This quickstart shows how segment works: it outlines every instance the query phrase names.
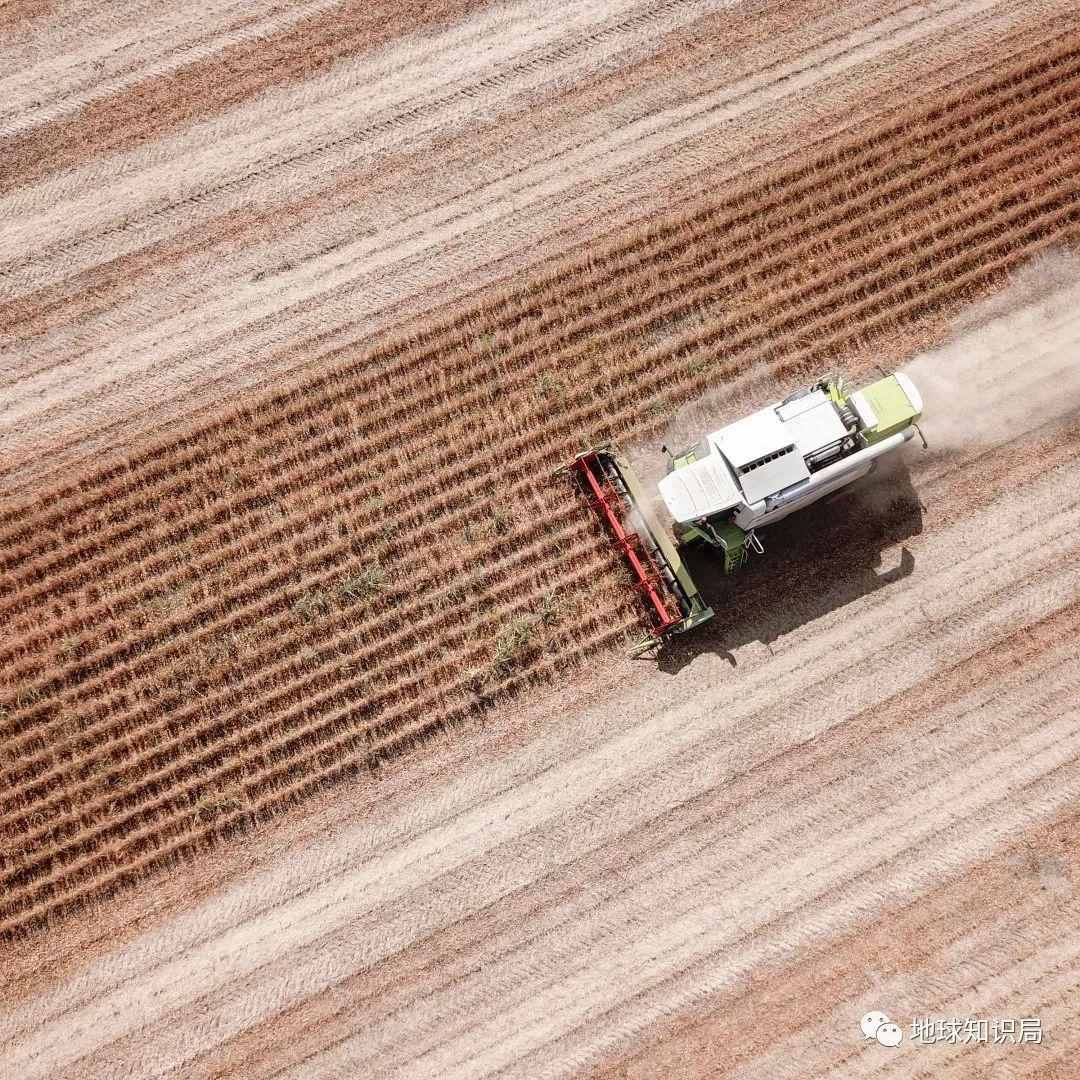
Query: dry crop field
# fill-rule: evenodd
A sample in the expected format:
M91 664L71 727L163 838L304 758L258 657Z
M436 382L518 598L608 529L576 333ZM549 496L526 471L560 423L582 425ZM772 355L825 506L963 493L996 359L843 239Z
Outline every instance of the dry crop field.
M398 1075L695 1074L866 1075L867 1062L829 1028L877 991L912 1011L952 1000L932 973L950 956L991 1005L1045 1006L1058 1037L1040 1058L978 1060L995 1075L1058 1075L1080 1005L1063 975L1076 944L1045 933L1075 914L1075 491L1077 443L1071 244L1080 237L1080 15L1066 3L817 4L585 1L554 15L534 4L388 6L207 3L198 26L176 9L0 6L0 32L14 64L0 121L0 767L0 940L12 963L1 1032L22 1075ZM931 449L897 490L841 503L852 522L814 517L822 569L795 558L797 530L735 595L738 611L646 672L618 658L641 616L599 528L554 470L585 446L608 439L654 452L681 411L726 397L726 409L837 365L857 376L941 342L973 302L995 340L964 338L915 362L928 392ZM923 948L907 978L858 927L887 915ZM819 985L823 1008L793 1007L773 1046L755 1014L793 987ZM1033 899L1000 864L1034 850L1053 880ZM979 957L1012 904L1032 931L1009 939L1023 956ZM982 938L958 940L936 912L975 910L989 881ZM258 875L234 885L229 860L242 850L269 851ZM214 886L196 909L168 890L195 873ZM871 854L891 819L903 872ZM174 923L137 907L156 890L181 912ZM303 823L329 806L335 836L314 842ZM937 1057L926 1075L969 1075L970 1059ZM946 833L936 864L917 848L923 827ZM850 954L880 971L869 988L836 958ZM731 1050L730 1006L751 1034L743 1051ZM874 568L890 544L906 552L892 574ZM653 951L633 947L642 924L654 927ZM900 822L912 799L938 811ZM295 828L299 853L272 847Z

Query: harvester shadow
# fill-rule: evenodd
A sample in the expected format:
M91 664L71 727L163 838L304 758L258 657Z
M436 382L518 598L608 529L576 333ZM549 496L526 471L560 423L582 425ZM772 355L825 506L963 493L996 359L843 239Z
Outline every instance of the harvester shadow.
M766 551L733 576L724 576L717 560L707 551L695 548L685 552L686 562L706 602L714 608L716 618L693 631L670 639L655 657L660 670L674 675L700 654L715 654L737 667L735 649L752 642L761 642L771 649L773 642L803 625L909 576L915 568L914 556L902 542L922 532L924 507L902 462L882 476L874 474L827 499L759 532Z

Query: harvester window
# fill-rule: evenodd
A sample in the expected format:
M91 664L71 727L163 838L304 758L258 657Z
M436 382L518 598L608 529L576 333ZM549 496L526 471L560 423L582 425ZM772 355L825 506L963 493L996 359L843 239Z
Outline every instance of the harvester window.
M744 475L768 463L776 460L790 453L794 452L795 446L791 445L752 461L743 465L739 468L739 474Z

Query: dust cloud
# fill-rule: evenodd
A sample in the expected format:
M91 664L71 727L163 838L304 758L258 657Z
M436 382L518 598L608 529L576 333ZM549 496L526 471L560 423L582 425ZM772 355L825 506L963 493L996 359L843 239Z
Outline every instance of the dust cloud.
M1056 249L1021 267L996 294L965 309L953 325L951 336L942 346L918 355L899 367L910 375L924 397L923 432L934 456L975 453L998 446L1054 420L1065 420L1080 413L1080 366L1077 356L1080 333L1080 256ZM917 437L899 453L879 460L874 471L851 488L851 495L877 517L895 510L899 502L919 498L909 479L908 466L922 454Z
M901 367L910 374L924 396L924 430L933 450L971 450L999 445L1053 420L1066 420L1080 413L1080 256L1056 249L1023 266L998 293L966 310L954 327L953 336L943 346L918 356Z

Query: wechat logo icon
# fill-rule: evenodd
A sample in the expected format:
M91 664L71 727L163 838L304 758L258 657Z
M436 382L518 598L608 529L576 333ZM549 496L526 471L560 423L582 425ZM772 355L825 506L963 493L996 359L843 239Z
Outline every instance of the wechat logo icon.
M903 1037L901 1026L890 1021L887 1015L880 1011L872 1011L865 1014L860 1021L860 1027L865 1039L876 1039L882 1046L895 1047L899 1045Z

